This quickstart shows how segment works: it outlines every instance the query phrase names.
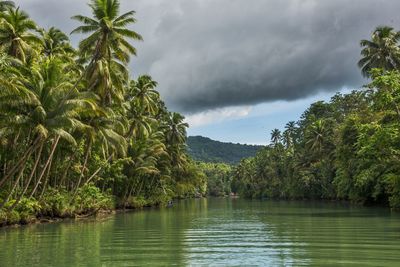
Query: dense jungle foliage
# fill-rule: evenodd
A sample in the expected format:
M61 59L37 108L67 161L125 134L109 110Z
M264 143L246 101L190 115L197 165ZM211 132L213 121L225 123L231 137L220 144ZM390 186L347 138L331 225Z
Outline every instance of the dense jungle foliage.
M238 144L222 142L213 140L209 138L200 136L189 136L187 141L188 147L188 154L194 159L199 161L208 162L220 163L235 164L239 163L243 158L253 157L263 146L255 145Z
M230 183L230 190L244 197L258 198L348 200L368 205L386 205L394 209L400 210L400 49L399 45L400 33L387 26L382 26L375 29L370 40L361 40L361 58L358 64L363 75L371 80L365 87L347 94L335 94L329 102L320 101L313 104L303 113L299 121L287 123L284 130L274 129L271 134L270 145L261 149L254 157L244 159L230 172L223 168L208 168L207 176L218 181L210 184L208 192L215 195L221 195L226 183Z
M337 94L328 102L315 102L304 112L299 121L287 123L284 132L276 129L271 132L271 145L265 148L254 157L242 160L234 171L232 190L246 197L260 197L294 199L332 199L349 200L365 204L389 205L392 209L400 209L400 50L399 45L400 33L389 27L379 27L373 32L371 40L361 40L362 50L359 64L363 74L371 79L370 83L362 89L345 95Z
M186 152L186 124L182 115L168 111L156 90L157 83L148 75L140 75L133 81L128 70L128 63L137 51L130 41L141 41L142 37L129 27L136 21L134 10L120 15L120 4L118 0L91 0L89 5L92 10L92 17L77 15L71 18L82 24L71 33L85 36L76 50L70 43L68 36L56 28L42 29L29 16L11 1L0 1L0 225L9 223L28 222L38 216L62 217L94 213L101 209L120 207L136 207L166 203L171 199L205 194L206 189L206 178L199 168L191 161Z

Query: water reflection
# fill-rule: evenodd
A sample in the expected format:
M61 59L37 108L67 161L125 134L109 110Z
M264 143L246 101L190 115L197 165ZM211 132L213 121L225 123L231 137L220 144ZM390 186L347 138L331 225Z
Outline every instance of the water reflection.
M75 221L0 230L0 266L170 266L228 266L304 266L397 266L400 261L400 214L392 213L384 209L361 208L329 203L253 201L239 199L199 199L184 201L169 209L154 209L112 216L103 220Z
M267 223L263 223L250 207L237 207L230 199L222 200L214 200L210 200L213 209L208 213L203 214L192 221L191 226L185 233L185 246L186 264L192 266L205 265L210 266L242 266L247 265L258 266L290 266L294 265L295 261L293 257L294 251L293 245L289 239L276 236L274 226ZM307 260L297 261L296 265L305 264ZM301 247L296 253L301 254Z

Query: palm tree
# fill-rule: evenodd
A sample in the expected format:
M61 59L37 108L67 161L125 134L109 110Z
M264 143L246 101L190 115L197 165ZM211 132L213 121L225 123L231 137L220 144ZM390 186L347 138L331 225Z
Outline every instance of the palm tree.
M168 117L166 123L165 127L164 127L166 134L167 143L171 145L182 144L186 143L186 130L189 126L188 124L184 122L184 116L178 113L174 112L172 112Z
M129 127L129 129L125 136L128 138L138 138L142 136L148 136L151 131L152 124L155 123L155 119L149 116L145 111L145 110L144 106L140 106L133 102L128 107L126 116L127 116Z
M10 8L13 8L15 5L13 1L0 1L0 12L3 12Z
M168 152L171 158L172 166L180 166L186 162L186 157L185 153L186 147L186 128L190 126L184 122L184 118L181 114L173 112L174 113L169 113L166 119L165 123L162 128L164 132L167 146Z
M74 53L74 49L70 46L69 41L69 39L66 34L61 31L60 30L53 27L51 27L48 31L42 30L41 29L40 34L42 38L43 52L47 57L62 56L63 56L69 53L70 54ZM66 59L70 58L67 55Z
M82 129L86 127L80 120L80 114L86 110L93 110L96 105L93 99L87 97L84 93L80 93L76 90L65 99L66 92L70 92L72 85L69 81L69 77L63 73L64 65L59 60L49 60L30 67L20 67L21 71L20 76L15 81L17 88L27 88L29 93L27 97L22 94L23 99L19 101L6 101L1 98L0 106L8 110L6 123L0 125L0 130L5 131L15 131L19 129L22 133L27 133L28 142L26 142L28 148L24 155L24 161L16 163L22 166L29 158L32 152L36 152L36 159L28 179L25 183L23 191L17 199L18 202L25 193L31 183L32 178L38 167L39 158L47 156L44 165L37 175L37 180L32 189L30 196L34 195L41 181L52 162L56 149L61 139L73 145L77 143L71 133L76 129ZM16 171L21 170L10 191L9 196L14 191L25 168L16 168ZM9 175L3 178L2 182L13 176ZM3 201L2 206L7 202L8 197ZM50 145L49 149L46 149L46 144ZM14 94L15 99L20 95Z
M327 132L326 123L324 120L317 120L311 124L307 130L305 136L306 140L306 144L310 147L311 151L319 153L322 152L325 140L325 139L327 135L326 130Z
M372 35L371 40L363 40L359 43L363 48L361 52L362 57L358 63L358 65L361 69L363 75L370 78L370 71L375 68L380 68L386 70L392 70L400 68L400 51L398 43L400 39L400 33L396 31L391 27L386 26L382 26L376 28Z
M157 83L148 75L142 75L138 77L137 81L131 81L131 86L130 88L132 96L137 103L137 105L143 107L144 111L149 114L154 115L158 112L158 103L160 98L159 93L155 90Z
M27 53L33 53L32 45L40 43L40 39L35 35L31 32L37 30L37 27L34 21L30 19L28 15L23 11L18 9L20 8L14 9L9 8L7 12L0 13L0 19L2 19L2 23L0 25L0 46L10 55L24 62L26 61Z
M126 72L125 67L130 59L130 55L136 55L136 49L126 39L142 40L142 37L136 32L125 27L137 21L134 17L135 12L131 11L119 16L120 4L118 0L92 0L89 6L92 8L93 18L80 15L72 17L72 18L84 24L76 28L72 33L91 33L88 37L80 42L79 48L83 58L91 58L86 71L86 77L89 83L89 87L100 95L103 103L110 104L111 100L113 87L112 83L117 80L112 78L111 65L115 65L114 70L118 69L120 73Z
M279 129L273 129L271 133L271 140L272 142L275 146L280 143L282 137L281 132Z
M283 140L286 147L287 148L288 148L294 145L295 139L296 123L293 121L291 121L286 124L284 133L283 134Z

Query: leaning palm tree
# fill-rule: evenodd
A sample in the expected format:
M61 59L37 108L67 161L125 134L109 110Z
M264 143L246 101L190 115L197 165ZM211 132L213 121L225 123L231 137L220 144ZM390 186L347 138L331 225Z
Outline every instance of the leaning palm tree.
M69 94L69 98L65 98L66 92L70 92L72 85L69 81L69 77L63 73L64 66L63 63L57 60L51 60L29 67L20 67L20 73L15 82L17 88L26 88L29 93L26 98L23 94L14 94L14 98L24 98L19 101L3 101L3 98L0 99L0 106L7 111L7 123L0 124L0 130L7 131L9 130L14 131L19 130L23 133L27 133L24 139L28 141L23 142L27 146L21 160L17 160L14 165L17 165L10 174L3 177L0 183L3 183L17 174L12 187L7 198L5 198L0 206L4 206L8 200L9 197L19 183L22 176L26 168L25 164L33 154L36 158L21 193L17 199L19 201L27 191L30 186L31 188L30 196L33 196L36 192L51 164L56 149L61 140L71 144L75 144L75 139L72 134L73 130L87 127L80 121L80 114L86 110L94 110L96 105L93 99L85 94L74 90L73 94ZM36 173L36 183L31 183L32 179ZM45 162L40 170L39 161Z
M28 14L18 8L14 9L9 8L6 12L0 13L0 19L2 19L2 23L0 25L0 45L9 55L14 57L24 62L26 61L27 53L33 53L32 45L40 43L40 39L33 33L37 28L35 22L29 18Z
M358 65L361 69L363 76L370 77L370 71L375 68L380 68L384 70L392 70L400 68L400 49L398 43L400 39L400 33L396 31L391 27L385 26L378 27L373 33L371 40L363 40L359 43L363 48L361 52L362 57L358 63Z
M103 103L110 104L113 91L113 83L111 69L113 63L115 69L123 70L130 59L130 55L136 55L136 49L129 43L127 39L142 40L142 37L134 31L125 27L137 21L134 17L135 12L131 11L119 16L120 4L118 0L92 0L89 6L92 8L93 18L80 15L72 17L72 18L84 24L76 28L72 33L91 33L88 37L80 42L79 48L83 58L90 60L86 70L86 78L89 82L89 87L101 96Z

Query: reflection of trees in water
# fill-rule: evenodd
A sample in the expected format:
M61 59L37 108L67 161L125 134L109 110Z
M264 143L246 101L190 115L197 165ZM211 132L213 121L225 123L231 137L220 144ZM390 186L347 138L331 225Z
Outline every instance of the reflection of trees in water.
M101 223L93 221L77 222L72 221L70 222L56 223L52 224L32 225L15 229L4 229L0 236L0 249L1 266L79 266L90 258L90 264L86 266L101 266L100 250L102 237L101 233L106 231L111 228L110 222Z
M146 210L113 216L101 221L96 220L37 225L12 229L1 229L0 234L0 266L75 266L168 265L194 265L198 264L211 265L295 265L350 265L356 263L362 266L382 266L386 264L395 266L400 259L400 242L399 238L400 214L391 214L381 209L347 207L339 204L302 202L249 201L241 199L195 199L181 202L172 208Z
M41 266L118 266L126 264L131 265L158 265L183 264L184 231L188 226L192 218L207 211L207 204L204 199L189 201L184 201L172 208L154 209L133 212L128 214L120 214L101 221L95 220L75 222L65 222L53 224L34 225L17 229L3 229L0 233L0 252L1 266Z
M400 240L395 238L396 231L400 226L400 217L394 218L384 209L376 209L350 206L338 203L269 201L257 203L260 209L257 214L260 220L271 227L276 236L281 240L290 240L289 243L292 248L292 256L296 266L306 259L309 264L316 266L327 264L336 265L341 264L345 265L376 266L395 265L400 259L398 252L400 248Z

